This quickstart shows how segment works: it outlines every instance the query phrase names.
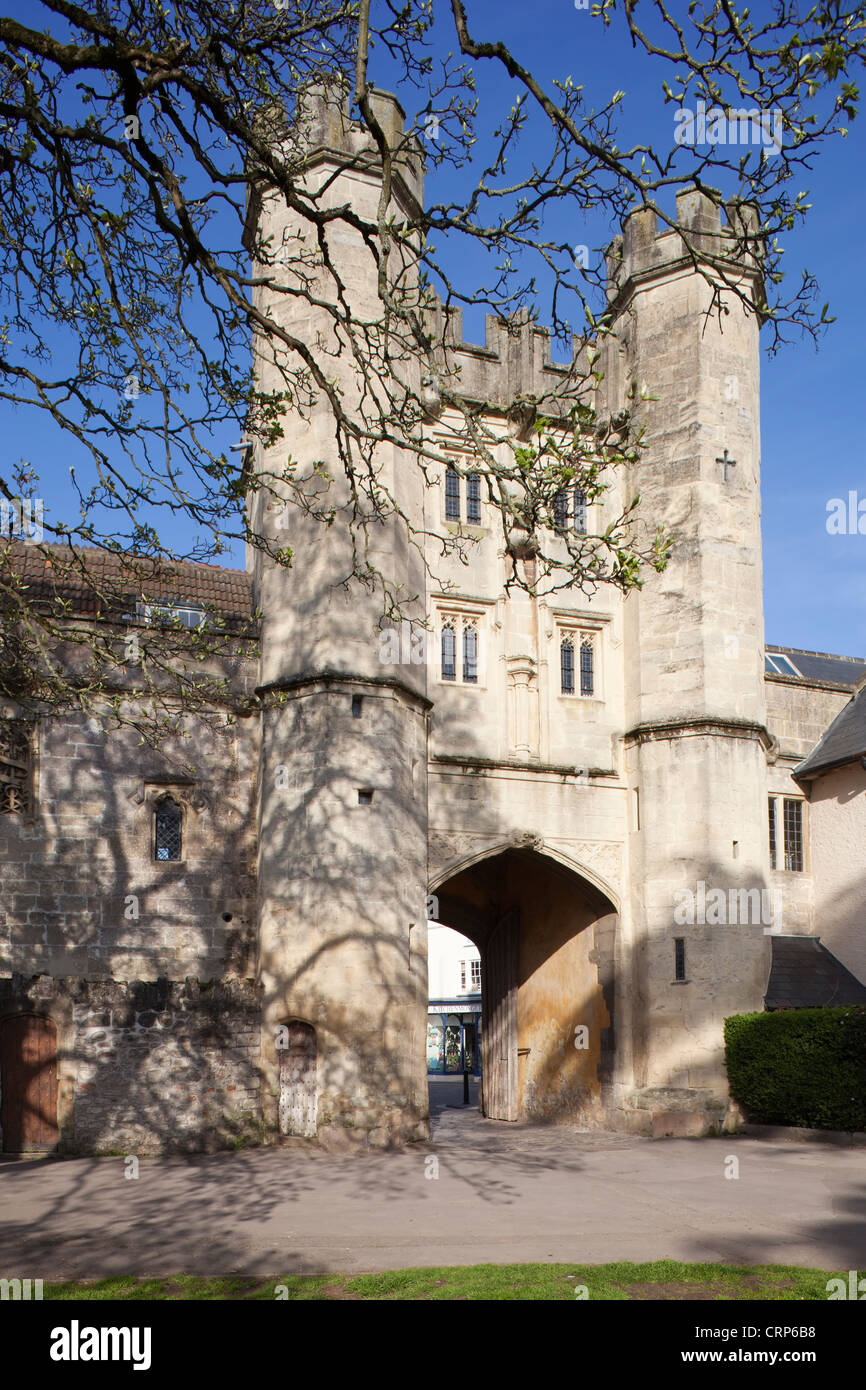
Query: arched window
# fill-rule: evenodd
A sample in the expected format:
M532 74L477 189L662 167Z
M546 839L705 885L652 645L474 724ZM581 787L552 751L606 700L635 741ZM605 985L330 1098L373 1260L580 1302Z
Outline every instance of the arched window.
M553 508L554 520L556 527L563 529L566 527L568 518L568 497L567 490L563 489L556 494Z
M463 627L463 681L467 683L477 683L477 646L478 636L476 628L470 624Z
M574 694L575 689L574 680L574 646L571 638L564 638L561 644L561 694Z
M451 466L446 469L445 486L445 514L447 520L460 520L460 498L459 475Z
M182 811L180 806L168 796L157 803L154 814L154 858L159 861L181 860L182 855Z
M456 641L454 628L451 624L443 626L441 636L441 654L442 680L456 681Z
M592 642L586 638L581 644L580 653L580 692L582 696L592 696L594 692L594 656Z
M471 524L481 524L481 482L479 474L474 473L467 476L467 489L466 493L467 509L467 522Z
M586 493L576 486L573 491L573 519L575 532L584 536L587 532L587 514Z

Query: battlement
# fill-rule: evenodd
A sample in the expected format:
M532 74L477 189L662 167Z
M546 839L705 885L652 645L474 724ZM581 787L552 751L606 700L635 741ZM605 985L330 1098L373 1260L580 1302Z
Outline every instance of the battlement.
M569 376L575 373L574 365L552 362L550 331L533 321L528 314L510 323L493 314L485 315L484 345L466 342L463 337L462 309L456 307L447 310L437 299L429 326L435 343L441 345L439 356L444 370L460 373L453 383L470 400L506 410L525 399L539 402L561 397ZM577 373L590 370L586 357L587 341L576 336L572 340Z
M309 162L337 156L340 163L355 167L375 169L380 161L375 139L363 123L350 117L350 90L348 82L335 78L328 82L311 83L299 92L297 109L292 129L293 139L309 152ZM405 111L395 94L371 88L369 96L375 116L384 133L390 149L395 153L395 192L407 194L419 208L423 206L424 188L424 165L422 152L415 137L405 133Z
M694 249L722 261L734 261L746 271L759 275L761 263L757 208L740 200L723 204L695 186L679 190L676 197L676 222L685 230ZM659 232L659 218L655 210L641 207L629 214L623 226L623 234L615 238L607 251L608 297L612 302L628 291L630 282L668 270L682 262L685 267L691 263L691 254L680 231L666 227ZM722 206L725 212L726 226L722 227Z

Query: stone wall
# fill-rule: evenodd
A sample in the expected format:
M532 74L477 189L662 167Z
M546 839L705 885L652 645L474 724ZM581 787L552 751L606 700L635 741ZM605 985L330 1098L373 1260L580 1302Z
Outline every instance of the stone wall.
M31 813L0 815L0 870L4 887L0 907L0 976L16 971L125 980L212 979L253 974L255 921L255 783L258 737L257 720L212 727L203 720L188 721L186 738L165 742L158 751L140 746L134 729L110 730L81 715L43 720L34 736L34 787ZM183 857L177 861L156 862L152 842L155 802L168 792L183 807Z
M817 682L808 683L791 678L767 676L765 682L767 705L767 726L771 734L778 740L780 757L793 762L802 761L813 749L830 724L841 711L851 698L851 688Z
M135 1155L213 1150L261 1136L259 1075L261 991L250 979L203 985L195 981L92 981L16 974L0 981L0 1016L28 1011L52 1018L57 1027L59 1149L68 1153L121 1153Z

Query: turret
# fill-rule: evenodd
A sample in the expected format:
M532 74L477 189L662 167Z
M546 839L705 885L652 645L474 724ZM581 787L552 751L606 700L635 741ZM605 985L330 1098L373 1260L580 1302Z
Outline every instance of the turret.
M721 1027L726 1014L761 1007L770 961L763 921L732 921L699 911L702 891L765 887L766 716L764 703L760 483L758 312L760 284L752 209L735 205L723 229L718 206L707 193L690 188L677 196L677 222L714 267L699 269L680 232L659 229L653 210L633 212L609 257L612 334L605 347L605 390L613 409L629 405L646 447L630 478L649 535L661 523L675 541L668 568L626 599L626 760L631 796L629 965L637 1004L633 1030L635 1084L651 1111L666 1107L699 1117L726 1099ZM690 924L686 893L693 894L695 920Z
M339 408L354 418L372 375L381 369L365 332L382 317L375 259L358 226L340 218L316 225L316 211L342 208L375 226L382 166L370 136L349 120L347 92L339 87L306 91L286 146L296 169L297 204L308 203L309 216L271 190L260 190L251 212L256 232L286 252L273 278L295 289L306 279L312 294L295 296L264 286L258 304L288 336L309 348L326 381L311 383L316 400L307 404L299 380L283 421L284 438L254 461L276 498L262 488L253 505L253 522L293 555L288 570L260 552L252 559L257 603L262 612L260 693L263 705L260 781L259 930L261 978L266 988L263 1067L270 1095L270 1121L286 1133L350 1136L379 1145L426 1134L426 668L403 643L384 640L381 576L421 631L425 610L425 571L401 518L423 516L423 483L412 458L392 445L353 440L336 419ZM399 152L391 212L398 219L422 194L422 174L402 139L402 109L392 95L373 93L376 116ZM274 358L282 346L273 332L256 341L256 371L264 389L280 389ZM369 469L396 505L377 516L363 486ZM347 448L359 491L353 491L337 441ZM332 315L311 299L338 304L337 279L346 305ZM299 493L272 481L287 466ZM382 390L398 389L383 369ZM319 245L320 227L327 246L327 262Z

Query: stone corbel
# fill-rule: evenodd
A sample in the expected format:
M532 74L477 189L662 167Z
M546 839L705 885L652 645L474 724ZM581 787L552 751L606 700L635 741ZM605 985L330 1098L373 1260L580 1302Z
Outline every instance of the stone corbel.
M543 837L535 831L527 830L518 830L513 832L509 838L509 845L513 848L524 848L539 851L543 850L544 842Z

